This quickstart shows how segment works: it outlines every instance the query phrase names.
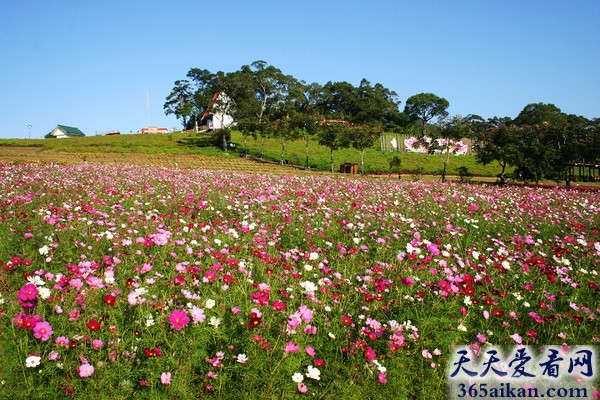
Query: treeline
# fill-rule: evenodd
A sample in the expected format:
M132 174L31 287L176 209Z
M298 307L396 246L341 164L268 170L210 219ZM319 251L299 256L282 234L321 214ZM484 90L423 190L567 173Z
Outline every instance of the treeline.
M554 104L528 104L514 120L508 117L484 119L476 115L448 116L449 101L432 93L415 94L407 99L402 110L397 93L378 83L372 84L364 78L357 87L347 82L307 83L285 74L281 70L262 61L256 61L233 72L211 72L205 69L191 68L184 79L177 80L164 105L165 113L181 118L184 130L195 129L206 124L205 120L219 114L232 116L236 127L244 136L244 151L247 152L246 142L249 137L260 138L262 144L267 137L280 139L281 147L281 163L285 162L285 143L292 140L304 140L306 145L305 166L309 165L308 142L314 140L329 149L331 155L330 166L333 171L335 150L354 146L361 154L361 169L364 173L364 150L374 145L382 132L395 132L420 137L452 139L472 138L478 161L484 164L498 162L504 170L509 166L515 168L517 176L524 180L561 179L569 177L569 165L575 162L587 162L598 159L600 154L599 119L588 120L584 117L564 114ZM216 140L218 145L226 147L229 133L228 126L220 126Z

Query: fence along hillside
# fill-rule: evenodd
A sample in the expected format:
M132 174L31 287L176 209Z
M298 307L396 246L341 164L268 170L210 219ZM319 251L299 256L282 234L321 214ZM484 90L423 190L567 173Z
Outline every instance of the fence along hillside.
M405 134L385 133L380 136L380 150L386 152L399 152L406 153L407 151L404 141L415 136ZM474 154L472 147L472 139L464 138L460 140L469 147L466 154L470 155Z

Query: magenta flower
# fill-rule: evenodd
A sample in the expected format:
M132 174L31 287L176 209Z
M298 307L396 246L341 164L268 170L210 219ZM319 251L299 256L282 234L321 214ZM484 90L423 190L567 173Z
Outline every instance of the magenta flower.
M181 330L188 324L190 320L185 310L174 310L171 314L169 318L169 322L171 323L171 328L177 330Z
M64 347L68 347L69 343L69 339L63 336L59 336L55 341L55 343L59 346Z
M285 349L284 348L285 353L297 353L299 350L299 346L291 341L286 344Z
M47 322L45 321L43 322L39 322L35 325L33 330L34 332L34 337L43 341L47 341L53 333L51 325Z
M17 293L17 298L19 303L23 308L25 310L33 310L37 305L37 300L38 290L36 285L29 283L21 288Z
M385 373L379 373L378 375L378 379L381 384L386 384L387 382L387 378Z
M368 363L372 361L376 358L376 354L374 350L369 346L368 345L365 351L365 357Z
M19 300L22 301L30 301L35 300L38 294L37 286L31 283L29 283L21 288L18 292L17 295Z
M94 350L98 350L102 348L103 346L103 341L98 339L97 339L92 341L92 345L94 349Z
M94 367L86 362L79 367L79 376L85 378L91 376L94 372Z

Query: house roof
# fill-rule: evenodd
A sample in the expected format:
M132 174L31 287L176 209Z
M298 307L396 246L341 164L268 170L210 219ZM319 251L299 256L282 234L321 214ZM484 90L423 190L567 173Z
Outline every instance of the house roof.
M59 125L45 136L47 138L52 137L52 131L53 133L56 129L60 129L68 136L85 136L85 134L80 130L78 128L59 124Z

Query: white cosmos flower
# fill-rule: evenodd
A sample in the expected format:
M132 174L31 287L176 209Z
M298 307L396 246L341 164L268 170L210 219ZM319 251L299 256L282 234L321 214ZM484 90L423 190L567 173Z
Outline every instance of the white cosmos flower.
M51 294L51 292L49 288L45 287L38 287L38 293L43 300L45 300L49 298Z
M44 247L39 248L39 251L40 255L48 255L49 251L50 251L50 247L46 245L42 246Z
M316 380L320 380L320 370L317 368L310 365L309 365L307 369L306 377Z
M31 368L33 368L41 364L41 357L36 355L32 355L26 358L26 367Z
M210 325L215 327L216 328L220 325L222 321L221 318L218 318L214 316L213 315L210 319L209 324Z

